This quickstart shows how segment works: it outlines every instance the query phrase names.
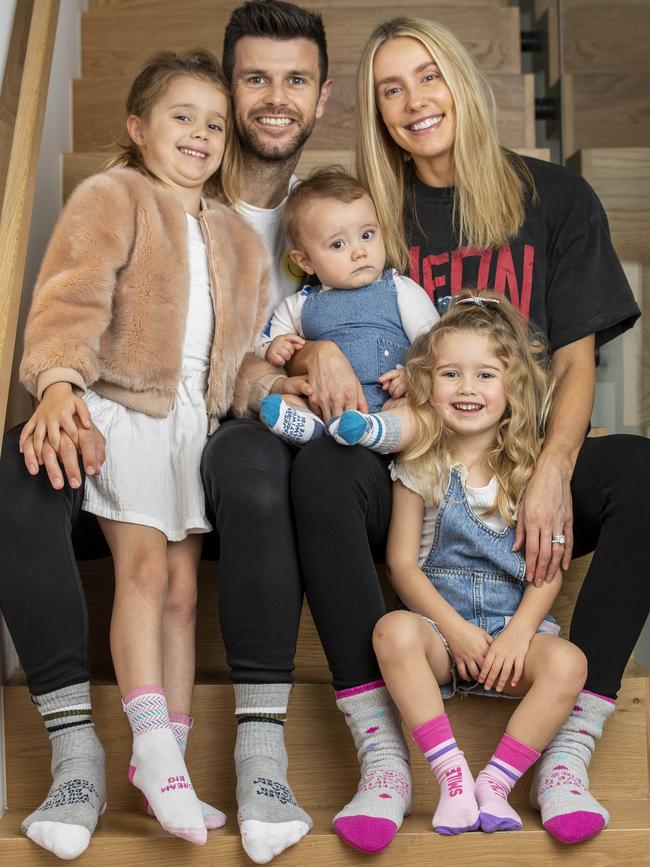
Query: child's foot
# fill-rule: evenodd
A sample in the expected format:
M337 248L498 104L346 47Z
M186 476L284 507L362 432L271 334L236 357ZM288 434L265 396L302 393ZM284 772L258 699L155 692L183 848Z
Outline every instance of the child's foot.
M275 434L288 443L295 446L301 446L326 434L326 429L322 419L309 410L291 407L277 394L272 394L264 398L260 404L260 417L264 424Z
M358 444L377 452L386 454L396 451L400 438L400 423L398 418L388 411L374 414L366 414L353 410L349 410L328 422L327 429L330 435L341 445L354 445Z
M478 775L475 785L475 795L480 813L479 817L481 830L485 832L520 830L522 826L520 817L507 800L509 791L507 786L486 768Z
M407 747L403 737L399 717L383 681L377 681L337 693L337 705L342 712L351 731L361 764L361 778L355 797L334 817L333 826L336 833L350 845L364 853L376 853L387 847L393 839L411 808L412 787Z

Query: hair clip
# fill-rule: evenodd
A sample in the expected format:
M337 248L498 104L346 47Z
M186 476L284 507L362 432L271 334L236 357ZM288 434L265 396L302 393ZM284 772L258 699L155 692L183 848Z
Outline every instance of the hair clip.
M495 298L487 298L479 296L469 296L457 300L454 304L461 305L459 304L469 303L478 305L484 308L490 303L499 305L499 299Z

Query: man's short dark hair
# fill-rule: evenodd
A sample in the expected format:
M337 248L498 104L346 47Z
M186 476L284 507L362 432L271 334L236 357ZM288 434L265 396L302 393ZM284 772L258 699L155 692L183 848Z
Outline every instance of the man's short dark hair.
M224 37L222 67L227 80L232 84L232 79L236 43L245 36L262 37L280 40L303 38L314 42L318 49L320 80L320 87L326 81L328 72L328 63L327 48L324 25L320 14L280 0L251 0L234 10L226 27Z

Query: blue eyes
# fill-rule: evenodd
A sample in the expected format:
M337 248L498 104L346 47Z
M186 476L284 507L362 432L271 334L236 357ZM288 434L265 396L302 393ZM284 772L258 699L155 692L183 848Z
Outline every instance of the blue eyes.
M177 120L184 124L191 123L191 118L186 115L181 114L173 117ZM208 128L214 132L219 132L223 131L223 127L217 123L211 123L207 124Z

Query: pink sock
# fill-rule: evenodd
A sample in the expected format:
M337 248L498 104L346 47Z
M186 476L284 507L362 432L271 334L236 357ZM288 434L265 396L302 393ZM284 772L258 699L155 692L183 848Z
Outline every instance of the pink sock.
M508 797L515 784L539 757L539 753L506 733L502 738L489 762L477 777L475 788L475 794L479 806L481 830L488 832L514 830L519 830L522 826L520 817L507 801Z
M443 835L454 835L469 831L477 830L479 826L479 811L474 792L474 782L463 753L457 747L447 715L440 715L413 730L411 734L430 765L441 791L440 800L432 821L433 827L436 832Z

